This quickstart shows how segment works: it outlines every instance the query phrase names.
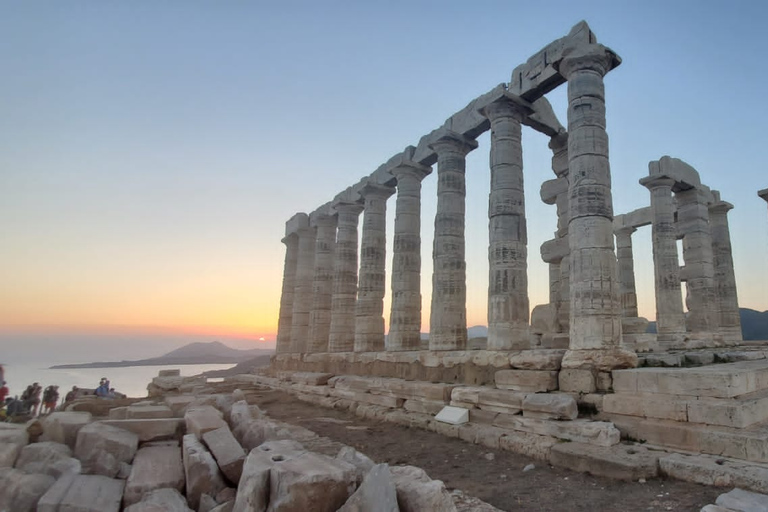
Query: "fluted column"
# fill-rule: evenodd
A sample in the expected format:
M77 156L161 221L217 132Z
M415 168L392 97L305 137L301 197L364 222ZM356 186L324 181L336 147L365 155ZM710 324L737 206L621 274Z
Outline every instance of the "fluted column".
M356 314L354 351L359 352L384 351L385 347L384 339L385 335L383 312L383 301L386 283L385 265L386 257L386 201L394 192L394 188L371 183L367 183L360 192L364 200L364 217L361 244L360 265Z
M654 267L655 283L657 338L660 343L672 347L680 346L685 336L685 317L683 308L678 250L677 245L677 229L675 223L675 206L672 191L674 180L664 175L652 175L640 180L641 184L649 189L652 214L652 247Z
M420 291L421 269L421 233L420 229L421 201L421 180L431 172L431 168L414 162L394 168L391 172L397 179L396 213L394 227L392 278L392 296L389 332L386 341L386 350L391 351L416 350L420 349L422 299Z
M309 319L312 302L312 294L314 275L315 228L305 227L298 230L298 256L294 292L290 345L290 353L305 353L308 345L309 331Z
M521 120L532 110L512 97L505 97L485 107L481 112L491 122L491 141L490 158L491 182L489 198L489 245L488 332L487 349L492 350L530 349L528 284L527 273L527 232L524 195L521 132Z
M355 311L357 296L358 248L358 218L363 209L362 204L341 202L334 206L338 216L337 223L338 229L334 264L331 317L328 352L350 352L354 351L355 329Z
M623 317L637 317L638 313L634 269L634 262L632 244L632 235L637 229L633 227L625 227L615 231L617 256L618 272L620 291L620 298Z
M734 206L726 201L718 201L709 206L709 214L714 262L714 283L715 295L719 311L719 329L725 341L731 344L743 341L732 252L731 240L727 214Z
M310 314L310 325L308 353L327 352L328 348L331 318L334 265L334 256L336 240L336 216L325 213L321 213L310 217L310 224L317 228L315 251L313 290L312 308Z
M604 371L617 368L637 366L637 357L634 352L621 348L621 310L612 224L613 216L610 167L608 156L608 136L605 129L605 99L603 77L617 61L616 55L601 45L591 44L576 48L561 61L559 71L568 81L568 123L570 287L571 306L569 348L562 362L564 368L593 368Z
M294 293L298 256L298 236L294 233L283 238L282 242L286 245L286 249L280 305L277 336L276 341L276 352L281 353L290 352L290 347Z
M695 333L695 340L707 342L713 338L719 338L719 335L715 336L719 327L719 314L716 301L714 285L714 259L708 209L703 191L694 188L676 192L677 210L677 230L683 237L682 244L687 295L686 302L688 309L686 320L687 331Z
M467 337L466 312L465 214L465 199L466 193L465 182L466 154L477 147L477 142L452 132L449 132L429 146L437 153L438 186L433 248L433 272L429 346L430 350L460 350L466 347Z

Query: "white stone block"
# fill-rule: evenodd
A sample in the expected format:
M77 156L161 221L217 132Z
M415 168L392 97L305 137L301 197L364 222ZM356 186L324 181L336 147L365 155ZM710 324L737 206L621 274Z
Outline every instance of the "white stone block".
M453 425L460 425L469 421L469 410L462 408L451 406L446 406L435 416L435 420Z

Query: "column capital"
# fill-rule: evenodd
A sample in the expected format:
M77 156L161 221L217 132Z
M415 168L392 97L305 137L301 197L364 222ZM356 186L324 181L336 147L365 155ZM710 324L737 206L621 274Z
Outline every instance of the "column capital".
M360 214L364 209L363 203L355 202L339 201L332 204L332 208L338 213Z
M716 213L727 214L727 212L734 208L734 205L728 202L724 201L719 201L709 205L709 209L710 213Z
M650 190L661 188L669 188L671 193L672 186L673 187L677 181L667 175L659 174L647 176L638 181L640 184Z
M337 220L336 215L328 209L328 210L320 212L312 212L310 215L310 227L335 227Z
M503 95L495 99L486 105L477 110L480 114L492 121L498 118L509 117L521 122L534 112L533 106L527 101L514 94L504 91Z
M359 192L362 197L366 200L370 198L373 199L386 199L393 195L396 189L392 187L371 182L369 182L362 186Z
M423 165L414 161L406 161L389 171L399 182L401 177L412 177L420 181L421 181L432 172L432 168L429 166Z
M598 73L603 76L612 69L618 66L621 62L620 57L610 49L600 44L586 44L575 47L557 64L558 72L568 80L571 74L577 71L590 70Z
M448 130L444 130L435 141L429 144L429 148L436 152L439 158L441 153L448 152L457 152L465 155L478 147L478 143L476 140L470 139L456 132Z
M629 236L629 237L637 231L637 228L636 228L632 226L625 226L615 229L614 228L614 233L617 237L620 236Z
M281 239L281 242L286 245L287 245L298 240L298 235L294 232L295 233L290 233L285 236L285 237Z
M760 190L757 193L759 197L760 197L766 201L768 201L768 188Z

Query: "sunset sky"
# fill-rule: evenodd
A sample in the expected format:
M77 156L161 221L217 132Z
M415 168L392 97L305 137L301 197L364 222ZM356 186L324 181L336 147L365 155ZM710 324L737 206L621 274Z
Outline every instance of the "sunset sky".
M151 355L182 340L229 340L236 346L262 346L275 337L285 247L280 242L286 220L297 211L311 211L434 128L474 98L510 78L510 70L584 18L600 40L621 55L624 63L605 78L615 213L649 205L649 193L637 181L648 173L647 162L668 154L696 166L704 181L736 206L730 218L740 305L762 311L768 309L768 211L755 191L768 187L766 164L768 9L759 2L551 2L479 1L312 2L218 1L112 2L76 1L0 2L0 312L0 349L5 355L41 346L62 348L88 339L114 359L133 352ZM486 324L488 159L489 134L483 135L467 163L468 325ZM540 183L553 177L547 138L526 128L523 133L531 306L547 302L547 268L539 256L539 247L555 231L555 208L539 201ZM436 202L436 176L425 179L422 198L423 330L429 325L432 232ZM634 235L640 315L655 318L649 227ZM548 95L565 126L566 88ZM394 195L388 206L390 249L394 210Z

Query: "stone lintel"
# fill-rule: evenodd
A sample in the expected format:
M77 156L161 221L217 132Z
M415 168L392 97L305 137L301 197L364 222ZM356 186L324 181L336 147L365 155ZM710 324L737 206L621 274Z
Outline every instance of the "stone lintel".
M395 189L391 186L384 185L373 181L370 181L362 187L360 191L360 195L364 198L368 196L374 196L378 195L384 198L388 198L394 193Z
M292 216L286 223L285 235L287 237L293 234L298 233L298 231L309 226L309 217L306 213L300 212Z
M643 207L624 214L614 216L613 227L615 233L622 229L644 227L652 224L653 216L651 207Z
M568 180L564 178L558 178L549 180L542 183L540 191L540 196L543 202L550 205L555 204L558 196L564 193L567 193L569 188Z
M718 201L709 205L709 211L717 213L726 213L734 208L734 205L728 202L724 201Z
M333 221L333 218L336 214L335 210L332 207L332 203L327 203L313 212L309 216L309 227L317 227L328 223Z
M406 175L411 173L415 175L417 179L421 180L432 172L432 167L420 164L414 161L403 161L401 164L391 170L391 174L397 178L401 175L406 174Z
M436 137L430 145L430 149L434 151L436 146L446 142L455 143L461 145L466 153L477 148L479 144L476 140L466 137L459 133L449 130L443 128L439 130Z
M639 184L651 190L659 186L668 186L675 192L685 190L679 188L679 182L674 177L664 174L652 174L639 180ZM688 189L693 188L689 186Z
M768 201L768 188L760 190L757 193L759 197L760 197L765 200Z
M490 118L491 110L496 106L507 106L517 114L519 119L521 120L534 112L533 105L529 102L516 95L509 93L502 84L493 90L496 94L483 96L483 102L476 105L478 111L484 118Z
M540 248L542 260L547 263L557 263L570 254L569 240L568 237L563 237L550 240L543 243Z
M674 179L680 191L692 188L699 188L702 186L699 174L694 168L685 162L679 159L670 157L665 155L657 161L653 161L649 162L649 176L660 175L665 175Z

